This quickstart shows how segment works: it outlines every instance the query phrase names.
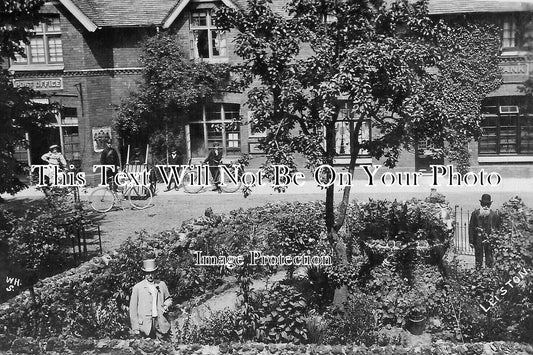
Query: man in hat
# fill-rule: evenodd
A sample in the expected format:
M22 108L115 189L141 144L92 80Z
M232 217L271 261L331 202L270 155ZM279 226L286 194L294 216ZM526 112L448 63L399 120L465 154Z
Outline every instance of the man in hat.
M220 174L219 167L222 162L222 151L218 142L215 142L212 150L210 150L208 155L204 162L208 164L210 168L209 168L211 173L214 185L213 191L220 191L219 185L220 183L219 178Z
M494 229L498 228L500 223L500 219L498 214L490 208L492 203L491 196L488 194L483 194L480 203L481 207L473 211L470 218L469 227L469 241L470 245L475 251L475 259L476 269L480 270L483 263L483 255L485 255L485 264L487 267L491 267L493 263L493 249L488 238Z
M172 300L165 282L161 281L155 280L154 273L157 269L154 259L143 260L143 265L142 269L145 273L145 279L134 286L131 294L129 309L132 331L137 334L147 337L161 339L169 338L170 330L170 323L166 316L168 309L172 303Z
M183 158L182 153L181 155L176 147L172 147L171 149L171 153L169 156L168 165L182 165L183 163ZM179 188L175 179L170 179L170 180L165 191L166 192L171 190L172 189L172 185L174 185L175 190L178 190Z
M103 138L103 140L105 147L100 156L100 165L110 165L114 166L114 172L112 168L106 168L106 175L110 185L115 191L117 186L113 183L114 177L118 171L120 166L120 161L119 156L116 150L112 147L112 143L111 138Z

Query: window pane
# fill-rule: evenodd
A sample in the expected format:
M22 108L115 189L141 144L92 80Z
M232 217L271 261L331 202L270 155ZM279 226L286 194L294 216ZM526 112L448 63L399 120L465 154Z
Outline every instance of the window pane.
M226 121L239 121L240 115L240 105L236 104L224 104L225 120Z
M216 30L212 31L212 44L213 56L226 56L226 36L224 32L222 31L221 31Z
M16 63L27 63L27 58L26 58L19 54L15 54L15 57ZM24 45L23 44L24 50L24 52L27 56L27 47Z
M516 145L517 143L517 116L500 116L500 154L510 154L517 153Z
M484 118L483 123L482 121L483 134L479 142L479 154L498 154L498 139L497 134L498 116L489 116Z
M192 13L191 20L191 26L198 27L203 27L207 26L207 11L196 11Z
M45 24L40 23L42 24L36 25L34 26L32 30L33 32L38 33L42 33L43 31L43 25Z
M209 58L209 47L208 34L208 30L193 30L192 33L194 58Z
M53 17L49 20L51 20L51 23L46 25L46 31L49 32L60 32L61 30L60 25L60 21L59 17Z
M516 45L515 34L516 36L516 23L514 19L515 18L509 18L504 20L503 27L503 36L502 47L506 48L509 47L515 47Z
M210 123L212 124L207 124L208 144L208 148L212 148L214 145L214 143L219 143L221 147L223 145L222 136L223 125L220 122L219 124L215 123Z
M206 105L206 120L211 121L217 120L220 121L222 120L221 113L221 105L219 104L213 104L209 105Z
M49 61L53 63L61 62L63 61L62 42L60 38L55 38L53 37L48 39L49 51Z
M32 38L30 41L31 61L34 63L45 63L44 38L40 37L35 37L37 38Z
M226 132L226 145L227 143L226 151L229 152L237 152L237 154L240 150L240 145L239 132L234 131L232 132Z
M520 153L525 154L529 154L533 153L533 117L521 117L521 130L520 135L521 133Z
M192 157L206 157L207 152L204 148L204 137L203 124L190 124L190 135L191 153Z

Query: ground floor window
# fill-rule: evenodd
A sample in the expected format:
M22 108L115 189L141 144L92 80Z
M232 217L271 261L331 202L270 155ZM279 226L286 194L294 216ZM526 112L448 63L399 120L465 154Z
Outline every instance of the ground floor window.
M202 157L207 156L208 150L213 147L216 142L222 147L224 155L240 154L241 150L241 139L239 118L240 114L240 105L226 103L220 104L208 104L199 106L192 110L189 121L190 143L192 157Z
M524 98L518 97L516 98L493 98L486 101L483 110L483 120L482 122L483 134L479 142L479 155L495 155L499 154L504 155L533 154L533 113Z
M339 114L338 122L336 122L336 153L341 156L350 154L350 125L355 126L358 118L356 118L348 102L343 102ZM359 142L368 141L371 139L371 124L370 120L365 120L362 125L359 134ZM358 155L362 156L369 155L369 152L365 150L361 150Z

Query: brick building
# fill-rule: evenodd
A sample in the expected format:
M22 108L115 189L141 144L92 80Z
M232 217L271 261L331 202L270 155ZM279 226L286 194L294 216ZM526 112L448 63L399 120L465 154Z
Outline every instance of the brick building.
M82 169L90 175L92 165L98 162L102 137L111 136L116 144L118 140L111 126L115 108L128 93L136 88L136 82L140 79L139 54L143 39L162 30L174 30L177 39L192 57L215 63L237 61L232 48L233 33L219 31L212 20L213 9L219 6L242 7L245 1L224 0L220 1L192 0L58 0L46 4L41 11L50 17L50 22L35 29L35 35L27 49L27 60L21 57L8 65L16 86L30 86L47 94L47 100L61 103L64 108L49 135L42 137L30 137L30 152L19 152L19 157L33 164L41 164L40 157L51 144L61 143L66 159L80 161ZM533 30L530 7L520 2L430 0L430 11L434 16L485 17L503 26L501 63L504 85L487 98L485 106L484 135L480 142L471 142L473 168L490 166L490 170L522 176L533 176L533 116L531 100L518 90L518 86L529 77L532 68ZM244 95L228 93L205 105L199 105L185 122L188 156L195 158L205 157L208 149L216 142L221 144L229 161L241 153L262 154L256 149L261 132L255 132L250 125L237 126L224 124L239 116L248 118ZM417 147L402 153L398 166L403 170L423 170L431 163L445 163L431 158L427 144L420 142ZM346 148L350 146L346 122L338 122L338 164L347 163ZM363 132L363 138L370 138L373 132L369 121ZM379 163L369 157L362 157L360 163ZM348 118L350 110L346 109L342 113ZM274 3L280 10L283 1Z

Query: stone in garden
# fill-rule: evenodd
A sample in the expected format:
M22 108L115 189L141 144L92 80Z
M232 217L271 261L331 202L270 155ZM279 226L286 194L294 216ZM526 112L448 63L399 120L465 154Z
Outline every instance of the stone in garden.
M95 345L93 341L89 339L83 339L70 336L68 336L65 340L66 347L76 353L76 352L80 353L87 350L93 350Z

